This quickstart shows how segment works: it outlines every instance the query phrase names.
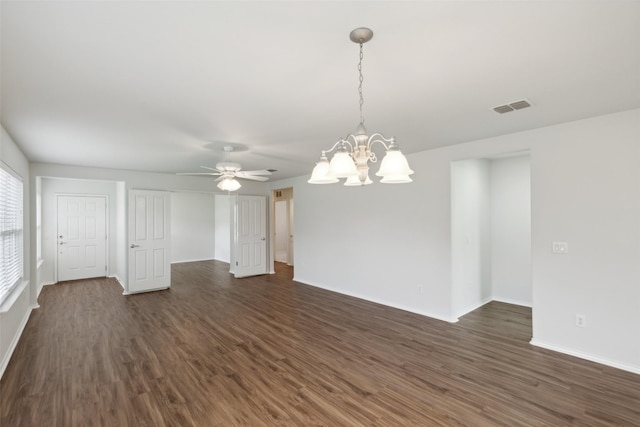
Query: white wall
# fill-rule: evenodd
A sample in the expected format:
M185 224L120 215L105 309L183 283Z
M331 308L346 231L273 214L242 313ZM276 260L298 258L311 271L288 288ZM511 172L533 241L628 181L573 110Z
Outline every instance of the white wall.
M31 246L31 229L29 225L31 220L31 213L30 206L32 193L29 178L29 165L26 158L2 126L0 136L0 160L8 166L23 179L23 197L24 205L23 209L24 239L23 251L24 255L23 272L24 283L14 291L0 308L0 377L1 377L9 361L21 334L26 324L32 309L37 307L37 287L34 282L30 281L31 273L31 259L36 257L36 248Z
M451 163L451 222L452 235L451 239L452 251L451 263L452 293L452 312L454 317L459 317L490 301L492 296L491 277L492 262L491 258L490 201L491 196L490 161L485 159L471 159Z
M452 308L450 162L472 158L492 158L503 154L529 150L531 154L532 226L533 343L640 373L640 337L636 326L640 324L640 245L640 169L637 165L640 153L640 109L629 111L417 153L408 156L414 175L414 183L403 185L374 184L366 187L347 188L341 185L311 185L306 183L308 176L271 183L270 188L294 187L296 198L295 280L447 320L456 320ZM568 241L569 253L564 255L551 254L552 241ZM575 313L587 315L587 328L575 327ZM423 293L418 292L417 285L423 285Z
M221 261L229 263L230 262L231 228L231 207L230 202L231 196L227 195L215 195L215 259Z
M528 155L491 160L491 258L492 262L491 277L492 294L494 300L521 305L532 306L531 257L531 206L530 157Z
M455 320L451 311L451 246L449 168L450 159L434 151L435 156L410 156L410 163L415 172L413 183L404 185L387 185L378 183L364 187L346 187L342 185L313 185L306 183L307 177L302 177L297 180L273 184L281 187L291 185L295 188L295 279L302 282L407 310L446 320Z
M171 197L171 263L215 259L215 212L214 195L210 193L182 192L172 192Z
M539 130L523 135L534 147L531 154L533 313L533 343L640 372L640 222L640 109L624 112ZM569 253L553 254L550 247L553 241L568 242ZM575 327L576 313L586 315L586 328Z

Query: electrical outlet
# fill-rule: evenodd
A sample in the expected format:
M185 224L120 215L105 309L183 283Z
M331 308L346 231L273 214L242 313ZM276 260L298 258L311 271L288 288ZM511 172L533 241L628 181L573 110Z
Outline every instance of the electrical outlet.
M568 243L566 242L553 242L552 245L552 251L553 253L564 254L568 253Z
M581 327L586 327L586 315L582 314L576 314L575 323L576 321L576 326Z

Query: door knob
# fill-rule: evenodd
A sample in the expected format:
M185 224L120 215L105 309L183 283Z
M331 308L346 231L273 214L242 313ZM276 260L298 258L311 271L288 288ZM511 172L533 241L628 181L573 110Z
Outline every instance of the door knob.
M63 241L59 242L59 245L63 245L68 243L66 242L61 242Z
M263 241L267 239L264 237L260 239Z
M130 248L135 248L140 247L140 245L132 244L131 243Z

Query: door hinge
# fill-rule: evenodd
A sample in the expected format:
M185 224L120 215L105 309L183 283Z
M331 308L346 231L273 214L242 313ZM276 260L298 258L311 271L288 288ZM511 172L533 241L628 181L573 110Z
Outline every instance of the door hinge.
M237 260L235 264L236 264L237 267L238 265L238 261Z

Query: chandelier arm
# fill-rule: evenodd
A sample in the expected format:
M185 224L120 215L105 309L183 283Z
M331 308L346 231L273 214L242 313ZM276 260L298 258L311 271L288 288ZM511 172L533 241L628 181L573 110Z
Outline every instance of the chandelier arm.
M357 135L353 134L348 134L344 141L347 145L348 143L353 152L354 150L355 152L355 148L358 147L358 139Z
M353 146L347 140L343 139L339 139L329 150L322 150L322 153L323 157L326 153L330 153L336 150L337 147L342 143L346 143L353 152Z
M392 137L388 139L383 136L382 134L378 133L373 133L369 138L367 144L367 145L371 150L373 147L374 143L379 143L384 146L385 150L389 150L391 144L395 143L395 137Z

